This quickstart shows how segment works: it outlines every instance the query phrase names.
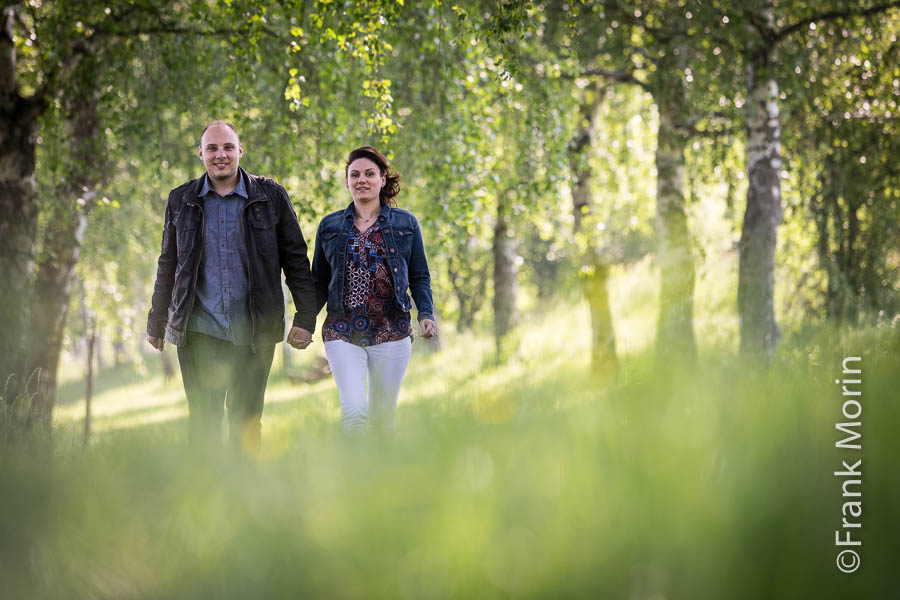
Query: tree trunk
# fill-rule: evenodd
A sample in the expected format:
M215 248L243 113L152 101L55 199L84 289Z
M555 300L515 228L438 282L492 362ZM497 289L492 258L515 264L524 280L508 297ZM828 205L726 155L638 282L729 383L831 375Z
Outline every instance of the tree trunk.
M95 336L95 352L96 368L98 372L101 372L107 368L106 357L104 353L104 346L103 342L104 338L103 332L98 326Z
M40 384L34 406L43 418L50 419L55 397L57 373L65 323L68 311L75 266L87 224L87 215L79 212L74 215L65 215L65 210L54 211L55 215L50 219L35 283L29 370L41 369Z
M740 326L740 350L746 356L768 357L773 353L780 338L780 332L774 314L774 276L777 229L782 218L779 169L782 165L780 150L779 91L776 81L767 74L771 48L764 39L759 39L759 47L751 49L746 64L747 101L745 106L746 122L748 191L740 244L738 303ZM774 15L771 0L758 16L769 32L774 32Z
M94 369L93 369L95 349L97 338L96 320L87 307L87 302L82 285L81 294L82 320L85 339L86 353L85 384L85 413L83 435L83 442L86 446L90 439L92 424L92 401L94 382Z
M861 271L859 267L858 246L858 239L860 231L859 213L858 212L861 207L861 203L858 197L848 194L847 200L846 239L842 264L847 283L846 303L843 309L843 316L849 324L856 327L859 323L860 310L862 306L862 298L863 287L861 279Z
M456 329L458 333L464 333L472 329L474 325L474 304L468 301L468 295L459 290L455 290L459 306L459 310L456 323Z
M38 209L34 178L35 168L35 147L39 117L45 108L41 98L25 98L20 96L16 84L16 55L12 37L13 8L5 8L3 15L3 30L0 34L0 332L0 390L11 374L17 376L7 389L13 399L17 390L24 390L22 375L26 376L24 360L30 321L30 308Z
M112 345L114 366L120 366L125 362L126 352L126 345L124 341L125 331L123 327L119 326L116 331L116 338Z
M609 299L608 284L610 265L598 259L583 278L585 294L589 303L592 329L592 369L595 375L604 380L614 378L618 371L618 363L615 344L615 337Z
M494 292L493 303L495 338L497 356L502 357L506 338L517 321L516 306L516 300L518 287L516 258L517 254L517 248L515 240L510 234L508 208L508 199L504 191L500 191L498 195L497 220L494 228L493 247L493 257L494 267L493 274Z
M92 408L93 382L94 375L93 368L93 363L95 340L95 328L88 333L87 342L87 360L85 386L85 412L83 436L83 443L87 445L90 438L92 427Z
M570 170L574 180L572 184L574 231L580 254L583 290L589 305L592 331L591 361L593 373L605 379L614 376L618 369L614 331L610 309L608 287L609 263L598 250L590 218L594 211L594 203L591 188L593 173L589 160L596 129L596 121L602 90L596 87L588 92L588 96L580 106L580 121L578 129L568 148Z
M679 77L673 77L667 89L660 90L655 96L659 112L658 142L655 159L657 171L657 261L661 270L660 308L657 335L657 354L664 359L692 359L697 355L693 327L693 299L695 280L695 269L688 226L684 191L685 171L684 149L687 142L685 111L688 102Z
M472 329L478 308L483 304L487 279L487 269L479 269L470 262L460 265L460 261L454 260L452 253L448 258L448 274L450 283L459 305L456 326L457 332L463 333ZM458 254L464 261L471 256L471 243L468 242L464 248L460 248ZM470 242L474 236L469 236Z
M158 352L161 361L165 383L167 383L175 377L175 368L173 359L169 351Z
M831 204L831 187L830 160L826 157L824 167L817 173L818 187L818 193L813 196L810 205L810 211L817 229L816 248L820 266L826 273L826 281L825 300L826 318L833 318L836 313L836 288L837 274L831 251L831 238L829 230L829 225L831 220L829 208Z
M66 136L68 143L68 162L62 173L64 185L60 186L60 198L51 204L38 265L34 293L29 370L40 369L42 375L35 403L36 412L49 422L55 402L56 379L75 268L88 222L88 213L94 205L105 162L99 138L99 117L96 111L97 103L89 93L67 99ZM83 62L80 67L86 69L92 66Z

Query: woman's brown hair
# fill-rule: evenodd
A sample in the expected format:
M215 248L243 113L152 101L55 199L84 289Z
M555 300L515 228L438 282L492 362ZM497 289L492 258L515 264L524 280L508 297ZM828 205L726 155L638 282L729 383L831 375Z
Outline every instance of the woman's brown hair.
M379 196L381 204L385 204L396 207L395 197L399 192L399 182L401 175L391 169L385 156L371 146L364 146L356 149L350 152L345 167L345 177L347 177L349 166L352 162L360 158L367 158L371 160L379 167L380 175L385 176L385 183L380 192Z

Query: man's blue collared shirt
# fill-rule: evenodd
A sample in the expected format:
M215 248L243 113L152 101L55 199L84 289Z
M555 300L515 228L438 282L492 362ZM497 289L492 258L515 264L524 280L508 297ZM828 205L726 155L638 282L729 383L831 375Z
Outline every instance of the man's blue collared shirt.
M197 281L196 298L187 329L232 342L238 345L249 345L251 336L251 320L249 308L249 293L247 277L242 258L246 253L241 214L248 196L246 185L242 176L233 191L225 197L219 196L209 184L208 176L204 174L204 181L200 192L205 220L202 255Z

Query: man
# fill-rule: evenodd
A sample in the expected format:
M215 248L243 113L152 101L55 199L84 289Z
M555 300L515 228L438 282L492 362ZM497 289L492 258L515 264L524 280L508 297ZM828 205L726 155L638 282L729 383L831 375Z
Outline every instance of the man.
M284 331L284 302L281 281L282 269L297 310L287 341L298 350L308 347L315 324L315 292L304 239L286 190L272 180L248 174L239 164L243 151L235 126L223 121L212 121L202 131L199 152L207 173L169 192L158 269L147 326L148 342L161 352L167 339L178 347L178 356L189 407L191 439L220 437L223 404L227 404L231 443L252 455L259 451L264 394L276 343L282 340Z

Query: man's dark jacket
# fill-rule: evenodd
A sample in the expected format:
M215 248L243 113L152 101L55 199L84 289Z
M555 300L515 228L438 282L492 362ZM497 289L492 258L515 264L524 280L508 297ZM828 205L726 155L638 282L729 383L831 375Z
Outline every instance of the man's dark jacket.
M245 241L241 260L247 270L249 305L252 326L251 345L276 343L284 339L284 299L281 282L282 269L297 310L292 325L314 332L316 316L315 287L311 276L306 244L295 213L285 188L270 179L251 175L239 167L239 172L246 183L248 197L241 212L241 226ZM195 301L197 280L200 270L204 224L203 199L199 195L203 181L202 177L186 183L170 192L165 212L165 221L157 274L147 326L148 335L166 339L177 346L184 346L186 327Z

